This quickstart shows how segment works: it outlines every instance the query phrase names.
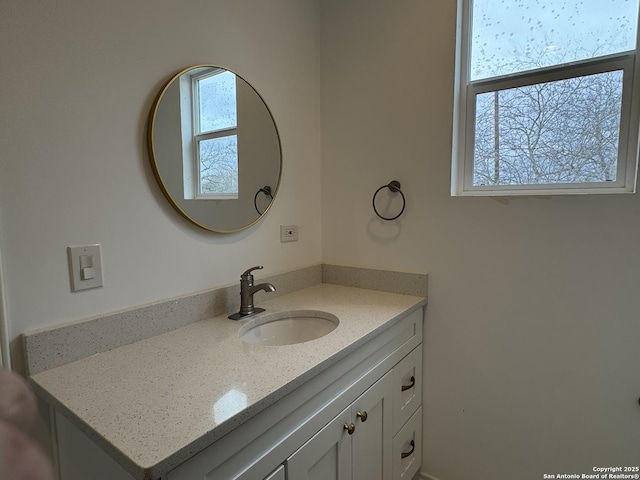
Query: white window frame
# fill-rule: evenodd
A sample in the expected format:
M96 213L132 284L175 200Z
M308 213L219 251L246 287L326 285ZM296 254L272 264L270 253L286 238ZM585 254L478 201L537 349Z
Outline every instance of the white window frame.
M193 137L193 156L194 162L193 171L196 173L193 176L193 190L195 199L206 199L215 200L238 199L238 192L232 193L222 193L208 194L202 192L201 183L202 178L200 168L201 164L200 159L200 142L212 139L234 136L238 136L237 118L235 127L221 129L203 132L201 130L199 108L200 110L199 89L198 82L206 78L226 72L226 70L219 68L209 69L204 72L191 75L192 113Z
M456 59L456 75L454 87L454 101L451 196L492 196L559 195L625 193L635 193L639 150L638 145L640 122L640 63L635 52L640 51L640 24L636 38L636 50L556 66L474 81L469 81L471 44L471 0L458 0ZM623 70L623 87L620 131L619 135L617 180L608 182L511 185L473 185L474 167L475 111L476 95L484 93L606 72L614 70Z

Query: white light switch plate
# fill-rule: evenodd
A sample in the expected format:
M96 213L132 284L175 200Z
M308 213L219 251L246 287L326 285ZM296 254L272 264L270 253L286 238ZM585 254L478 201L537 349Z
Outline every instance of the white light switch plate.
M68 255L70 271L71 291L79 291L103 286L100 244L93 245L73 246L68 247Z

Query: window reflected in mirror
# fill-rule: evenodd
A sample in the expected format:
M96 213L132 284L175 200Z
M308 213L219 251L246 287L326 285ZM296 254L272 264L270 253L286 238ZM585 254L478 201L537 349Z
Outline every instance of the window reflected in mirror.
M238 127L236 75L232 72L218 68L204 68L187 75L181 84L182 120L183 143L185 147L183 152L184 176L184 199L220 200L238 199L238 175L239 168L238 141Z
M148 136L150 158L154 173L165 196L177 211L194 224L211 231L223 233L235 232L251 226L269 211L277 194L281 176L282 160L279 134L271 112L259 93L241 76L227 69L214 65L196 65L176 73L160 91L150 112Z

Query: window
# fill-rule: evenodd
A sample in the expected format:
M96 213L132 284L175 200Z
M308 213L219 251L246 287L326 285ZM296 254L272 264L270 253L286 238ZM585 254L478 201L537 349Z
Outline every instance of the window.
M459 0L459 34L456 59L452 195L513 195L597 193L635 193L640 109L640 67L636 61L638 38L638 0Z
M184 166L185 198L212 199L238 199L238 135L236 77L232 72L216 68L208 68L191 76L189 88L190 108L189 125L183 125L183 138L187 140L192 137L186 144L191 146L186 152Z

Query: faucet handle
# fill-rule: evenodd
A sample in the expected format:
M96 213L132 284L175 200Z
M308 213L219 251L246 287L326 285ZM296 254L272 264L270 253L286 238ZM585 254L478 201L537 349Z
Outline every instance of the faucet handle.
M253 275L250 273L254 270L261 269L263 269L263 266L256 266L251 268L250 268L244 272L241 276L241 278L247 278Z

